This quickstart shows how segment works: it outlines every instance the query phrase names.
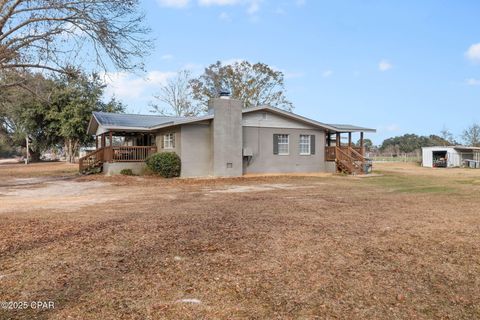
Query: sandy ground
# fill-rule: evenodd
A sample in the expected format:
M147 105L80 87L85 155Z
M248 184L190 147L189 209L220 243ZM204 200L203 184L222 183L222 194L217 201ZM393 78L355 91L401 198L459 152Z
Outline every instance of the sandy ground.
M480 171L464 169L428 169L406 164L382 164L376 166L377 175L366 178L329 175L251 177L232 179L167 180L154 177L131 177L75 176L75 166L51 163L26 166L0 164L0 301L53 301L56 308L47 310L0 310L0 319L473 319L480 318L480 196Z

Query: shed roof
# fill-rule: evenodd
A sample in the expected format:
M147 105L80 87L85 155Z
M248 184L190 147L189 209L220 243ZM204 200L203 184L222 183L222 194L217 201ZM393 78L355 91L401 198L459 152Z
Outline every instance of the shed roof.
M447 149L454 149L458 151L480 151L480 147L476 147L460 146L431 146L429 147L422 147L422 149L430 149L438 151L438 150Z

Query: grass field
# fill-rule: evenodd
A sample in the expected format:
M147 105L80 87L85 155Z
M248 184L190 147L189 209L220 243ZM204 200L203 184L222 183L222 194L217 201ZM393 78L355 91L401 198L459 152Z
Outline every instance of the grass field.
M456 169L428 169L405 163L375 164L375 174L366 178L329 175L251 177L234 179L166 180L153 177L131 177L75 176L76 167L58 163L30 165L0 165L0 301L53 301L56 308L47 310L0 310L1 319L479 319L480 312L480 170Z

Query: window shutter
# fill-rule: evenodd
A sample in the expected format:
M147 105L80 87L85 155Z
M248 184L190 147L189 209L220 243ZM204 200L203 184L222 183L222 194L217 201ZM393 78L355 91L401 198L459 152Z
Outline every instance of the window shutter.
M310 135L310 145L311 155L314 155L315 153L315 135Z
M172 133L172 147L175 148L175 133Z
M164 149L165 147L165 135L162 135L161 140L161 148Z
M273 137L273 154L277 155L278 153L278 134L274 134Z

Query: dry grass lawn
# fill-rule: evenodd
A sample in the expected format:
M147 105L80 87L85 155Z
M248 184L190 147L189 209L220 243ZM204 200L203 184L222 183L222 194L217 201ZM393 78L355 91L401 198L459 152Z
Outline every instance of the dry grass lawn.
M30 165L0 165L0 301L55 301L53 310L0 310L0 319L389 319L480 319L480 171L461 169L428 169L406 164L390 163L375 166L379 175L365 178L328 175L251 177L234 179L168 180L152 177L133 177L75 176L75 167L59 163Z

